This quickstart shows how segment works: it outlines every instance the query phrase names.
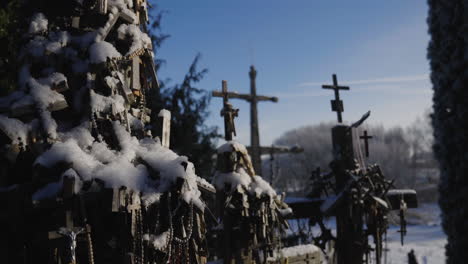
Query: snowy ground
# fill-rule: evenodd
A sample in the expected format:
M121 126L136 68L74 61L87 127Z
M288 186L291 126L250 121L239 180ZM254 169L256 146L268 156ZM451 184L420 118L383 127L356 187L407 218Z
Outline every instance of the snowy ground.
M387 246L383 245L388 249L386 252L386 263L384 257L381 263L396 264L407 263L408 259L407 254L412 249L415 251L419 264L440 264L445 263L444 248L446 241L446 236L442 230L440 223L440 208L435 204L421 204L419 208L408 210L407 215L408 226L407 227L407 234L404 240L404 245L402 246L400 240L399 225L391 225L387 233ZM298 222L293 219L290 223L293 230L299 225L305 225L307 220ZM329 219L326 224L329 228L334 229L335 225L334 219ZM314 228L314 234L317 234L318 229ZM392 221L392 216L389 220Z
M446 243L446 236L442 230L440 223L440 208L435 204L421 204L418 209L412 209L408 211L408 220L409 224L407 228L407 233L404 246L401 246L400 239L399 226L393 226L388 230L387 237L388 245L387 262L388 264L407 263L407 253L413 248L420 264L440 264L445 263L444 247Z
M389 250L387 253L387 264L394 264L407 263L408 258L407 255L412 248L415 251L419 264L440 264L445 263L444 248L446 241L446 237L442 230L440 225L426 226L428 225L415 225L406 227L408 232L406 237L404 246L401 246L400 239L400 233L396 232L400 229L397 227L393 227L388 230L387 239L388 243L387 245Z

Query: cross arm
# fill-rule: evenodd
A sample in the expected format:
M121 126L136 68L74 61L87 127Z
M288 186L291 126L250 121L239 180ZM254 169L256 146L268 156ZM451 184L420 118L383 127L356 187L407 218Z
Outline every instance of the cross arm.
M247 94L241 94L234 92L227 92L227 97L229 98L236 99L240 99L244 100L249 101L251 100L251 96ZM224 97L223 92L217 91L212 91L212 96L215 97Z
M322 88L325 89L331 89L335 90L336 89L343 90L347 90L351 89L347 86L343 86L329 85L322 85Z
M417 194L415 190L411 189L392 189L387 192L386 197L387 199L390 203L392 210L396 210L400 209L400 200L403 199L407 205L407 208L417 208L418 206Z
M257 101L267 101L278 102L278 98L276 97L271 97L267 96L257 95L256 97Z
M250 101L252 100L252 96L249 94L242 94L234 92L227 92L227 97L231 99L239 99L243 100ZM276 97L272 97L260 95L258 95L255 97L257 101L267 101L278 102L278 98ZM219 91L212 91L212 96L215 97L224 97L223 92Z
M260 147L260 151L261 155L269 154L273 153L273 154L292 153L296 154L299 153L303 152L304 150L303 148L296 146L292 147L276 146L271 146L267 147ZM248 151L251 152L251 146L247 147Z

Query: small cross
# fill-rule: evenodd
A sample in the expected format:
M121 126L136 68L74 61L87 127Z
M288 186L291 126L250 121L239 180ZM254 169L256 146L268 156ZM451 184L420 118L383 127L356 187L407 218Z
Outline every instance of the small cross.
M373 137L368 135L367 130L364 130L364 132L363 136L360 136L360 139L363 139L365 143L365 149L366 157L369 157L369 145L368 140L373 138Z
M223 80L222 83L223 108L220 113L220 115L224 117L225 134L225 138L228 142L229 141L233 139L233 134L235 137L236 133L236 132L234 120L238 115L238 113L239 109L234 109L232 105L228 102L229 97L229 93L227 87L227 81Z
M333 74L333 85L322 85L323 90L324 89L330 89L334 90L335 96L335 100L331 100L332 111L333 111L337 112L338 122L342 124L342 116L341 114L344 110L343 103L339 96L339 90L347 90L351 89L347 86L338 86L338 84L336 74Z

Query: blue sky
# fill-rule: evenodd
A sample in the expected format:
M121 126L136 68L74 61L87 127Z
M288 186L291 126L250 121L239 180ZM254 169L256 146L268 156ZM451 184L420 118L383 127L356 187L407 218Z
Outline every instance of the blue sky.
M359 118L367 109L373 112L368 122L388 126L409 124L431 106L431 88L426 50L429 39L426 22L427 8L426 1L406 0L380 1L347 1L291 0L287 1L271 0L239 0L235 1L217 0L160 0L159 7L168 11L163 20L162 29L171 36L155 54L168 61L160 72L160 79L169 77L175 82L180 81L197 52L202 54L200 66L208 68L209 72L198 87L211 91L221 89L221 80L227 80L229 89L240 92L249 93L248 69L252 63L257 69L257 94L279 96L279 103L264 102L259 105L260 132L262 145L268 145L286 131L298 127L336 120L336 114L330 111L330 100L334 96L330 90L321 90L321 84L330 84L332 72L337 74L339 83L351 86L351 91L342 92L345 110L343 119L351 122ZM237 120L238 140L247 145L250 141L249 118L249 105L241 100L231 100L235 107L240 108L240 114ZM222 100L213 97L210 108L211 114L208 124L223 128L219 112L222 106Z

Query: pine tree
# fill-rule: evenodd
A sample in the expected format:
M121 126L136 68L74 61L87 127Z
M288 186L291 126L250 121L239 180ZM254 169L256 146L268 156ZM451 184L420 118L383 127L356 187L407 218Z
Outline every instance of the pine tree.
M163 80L159 79L160 87L160 91L154 91L152 98L153 112L153 120L157 120L156 116L161 108L168 109L172 113L171 128L171 149L180 154L188 157L194 164L199 175L206 178L212 174L213 161L213 157L216 152L215 140L220 137L216 127L209 127L204 124L209 114L207 108L210 102L210 98L206 90L195 87L194 85L202 80L208 71L206 68L198 69L198 64L202 55L197 54L190 66L181 84L168 85L169 79ZM163 33L161 25L164 11L159 10L156 4L153 4L152 11L152 21L150 33L156 52L171 35ZM159 56L155 56L158 58L155 62L157 71L167 62Z
M467 160L468 154L468 96L468 73L466 49L468 45L468 21L466 15L468 11L468 1L462 0L445 1L441 0L429 0L429 13L428 22L431 39L428 49L428 57L430 61L431 72L431 79L434 91L433 100L434 113L432 117L432 122L434 129L434 152L440 164L441 172L441 178L439 186L440 194L439 202L442 212L442 222L444 230L449 238L446 248L447 263L465 263L468 258L468 204L468 164Z
M20 24L19 18L21 9L20 0L12 0L0 5L0 43L8 45L0 50L0 96L5 95L12 91L16 87L17 69L18 71L17 62L17 47L19 46L20 38L19 24Z

